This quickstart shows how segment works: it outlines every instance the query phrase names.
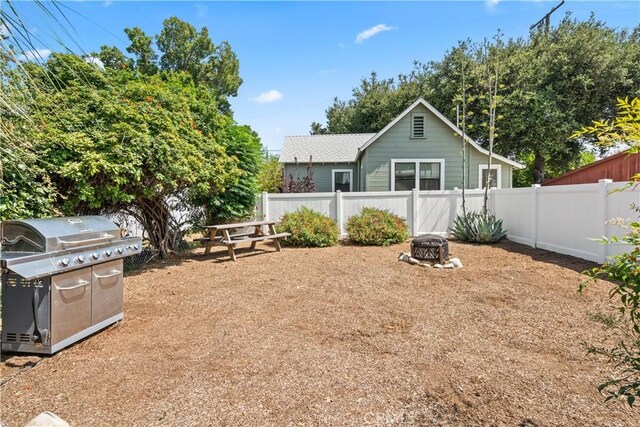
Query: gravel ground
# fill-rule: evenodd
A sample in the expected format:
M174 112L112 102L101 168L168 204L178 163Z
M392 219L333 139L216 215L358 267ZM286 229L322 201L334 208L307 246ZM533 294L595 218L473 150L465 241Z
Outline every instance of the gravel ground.
M460 270L427 269L396 261L399 251L409 251L409 243L384 248L347 246L323 249L286 249L281 254L264 245L255 252L240 252L238 262L227 262L226 250L204 257L201 250L153 266L125 277L125 320L49 358L3 355L1 369L2 426L20 426L43 410L53 411L74 426L327 425L395 425L626 426L637 425L640 413L616 401L605 404L595 388L607 375L607 365L586 355L582 341L597 343L604 334L601 325L590 319L607 310L607 283L592 286L583 294L577 294L581 271L593 265L579 260L507 242L492 247L451 243L451 252L466 265Z

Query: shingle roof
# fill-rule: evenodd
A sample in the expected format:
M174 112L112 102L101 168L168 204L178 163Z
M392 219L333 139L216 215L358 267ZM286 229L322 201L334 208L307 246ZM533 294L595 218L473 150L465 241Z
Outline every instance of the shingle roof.
M375 133L368 133L364 134L339 134L323 135L289 136L285 137L280 158L280 162L285 163L295 163L296 161L300 163L307 163L311 155L314 163L321 162L352 162L356 160L358 148L375 135Z

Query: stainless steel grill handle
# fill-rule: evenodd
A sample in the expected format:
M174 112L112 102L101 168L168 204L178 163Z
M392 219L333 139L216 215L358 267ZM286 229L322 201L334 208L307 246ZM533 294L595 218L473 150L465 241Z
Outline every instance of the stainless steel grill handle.
M121 274L123 272L116 270L114 272L104 275L99 275L95 273L94 272L94 276L98 279L105 279L117 276Z
M76 289L90 285L91 282L89 281L80 280L78 285L73 286L69 287L60 287L55 284L54 283L54 287L58 290L64 291Z
M107 241L114 238L114 236L110 234L107 234L100 237L89 239L74 241L66 241L58 238L58 240L62 246L66 249L67 248L72 248L91 244L95 244L100 242Z

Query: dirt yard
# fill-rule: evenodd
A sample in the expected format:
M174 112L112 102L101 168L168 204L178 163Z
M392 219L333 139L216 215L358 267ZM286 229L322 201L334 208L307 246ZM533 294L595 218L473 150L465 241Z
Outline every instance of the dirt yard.
M459 270L426 269L396 261L399 251L409 251L409 243L386 248L345 246L325 249L289 249L276 254L271 247L261 246L266 252L240 252L238 262L229 262L224 250L205 258L200 249L185 257L157 264L125 278L125 320L49 358L2 356L2 426L20 426L43 410L53 411L74 426L320 425L325 426L395 425L518 426L637 426L640 413L616 402L605 404L595 388L608 372L602 362L588 357L580 342L599 343L603 327L592 319L607 310L606 284L590 287L585 294L577 294L580 271L593 265L579 260L506 242L494 247L452 243L451 254L460 258L466 267Z

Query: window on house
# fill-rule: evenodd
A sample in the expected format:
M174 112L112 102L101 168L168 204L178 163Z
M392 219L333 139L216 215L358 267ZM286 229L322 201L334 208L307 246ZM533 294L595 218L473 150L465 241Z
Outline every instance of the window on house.
M486 185L488 172L489 174L489 188L501 188L500 181L501 169L501 165L492 165L490 173L489 172L486 165L480 165L479 181L478 187L483 189Z
M440 176L441 172L440 167L440 163L419 163L420 171L420 185L419 190L440 190Z
M411 138L425 138L425 114L421 113L412 113Z
M352 191L352 170L332 170L333 178L333 191L349 192Z
M393 185L392 190L397 191L409 191L415 188L422 190L439 190L443 189L444 160L426 160L396 161L392 160L393 178Z
M416 187L415 182L415 163L414 162L410 163L395 163L395 191L404 191L411 190Z

